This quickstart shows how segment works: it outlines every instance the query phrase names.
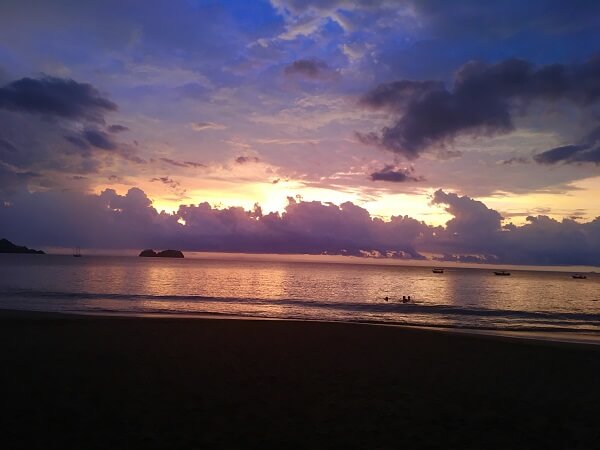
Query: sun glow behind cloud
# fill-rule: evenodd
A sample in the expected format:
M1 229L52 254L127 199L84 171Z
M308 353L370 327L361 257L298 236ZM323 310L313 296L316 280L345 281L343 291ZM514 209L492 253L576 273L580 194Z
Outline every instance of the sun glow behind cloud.
M153 200L153 205L157 210L172 213L176 212L180 204L196 204L204 202L208 202L211 206L220 208L229 207L241 207L247 210L253 210L255 203L259 205L264 213L276 212L283 213L290 199L308 201L314 201L341 205L347 201L365 208L375 217L388 221L393 216L409 216L431 225L442 225L452 218L443 208L430 203L433 191L420 194L394 194L365 198L360 192L354 193L330 189L307 187L297 181L280 181L276 183L251 183L240 186L229 183L217 190L203 189L189 190L187 199L178 201L159 194L150 196Z

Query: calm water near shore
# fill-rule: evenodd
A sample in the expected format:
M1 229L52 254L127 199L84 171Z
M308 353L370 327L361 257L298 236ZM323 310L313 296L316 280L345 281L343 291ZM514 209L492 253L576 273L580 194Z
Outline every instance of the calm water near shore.
M297 262L244 261L201 259L174 259L92 256L74 258L70 256L0 255L0 308L51 311L141 313L215 313L262 317L356 321L379 321L418 325L519 330L547 330L600 331L600 274L588 274L585 280L572 279L571 273L517 270L508 277L494 276L493 267L480 269L447 268L443 274L434 274L428 267L417 267ZM411 296L411 304L402 304L403 295Z

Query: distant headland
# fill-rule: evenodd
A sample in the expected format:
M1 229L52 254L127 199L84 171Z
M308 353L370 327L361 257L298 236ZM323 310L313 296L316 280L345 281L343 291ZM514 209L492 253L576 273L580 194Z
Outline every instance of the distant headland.
M45 251L30 249L24 246L19 246L14 244L6 239L0 239L0 253L4 253L27 254L45 254Z
M184 254L178 250L165 250L160 252L156 252L152 249L144 249L139 255L139 257L156 257L179 258L184 258Z

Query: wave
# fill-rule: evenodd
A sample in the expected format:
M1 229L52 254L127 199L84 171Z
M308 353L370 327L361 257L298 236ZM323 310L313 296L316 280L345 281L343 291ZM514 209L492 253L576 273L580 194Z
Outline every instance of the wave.
M440 304L380 302L329 301L306 299L270 299L202 296L196 295L161 295L71 292L64 292L29 290L16 290L9 292L10 297L83 301L107 300L120 301L125 303L140 302L185 302L233 305L245 305L270 307L275 306L285 306L308 310L312 309L364 313L371 313L431 316L454 318L460 317L467 318L487 318L512 320L519 319L536 323L580 325L589 325L600 326L600 314L592 312L544 311L532 311L459 306L455 305ZM177 313L196 312L196 310L190 311L175 309Z

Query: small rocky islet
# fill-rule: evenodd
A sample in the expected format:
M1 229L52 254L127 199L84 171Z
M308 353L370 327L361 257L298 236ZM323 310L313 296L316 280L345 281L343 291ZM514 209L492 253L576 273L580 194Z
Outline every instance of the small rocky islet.
M157 252L152 249L144 249L139 255L139 257L155 257L178 258L184 258L184 254L178 250L174 250L170 249Z

